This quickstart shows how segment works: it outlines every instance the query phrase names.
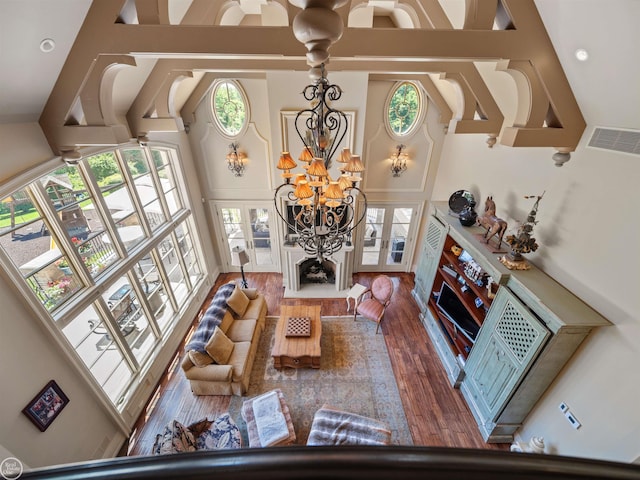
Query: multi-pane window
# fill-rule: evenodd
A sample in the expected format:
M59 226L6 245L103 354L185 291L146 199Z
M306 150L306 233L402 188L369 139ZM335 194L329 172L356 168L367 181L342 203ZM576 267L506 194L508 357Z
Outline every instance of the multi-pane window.
M392 92L387 103L386 116L387 126L395 136L400 137L408 135L413 132L419 120L422 106L422 97L421 92L416 85L410 82L402 82L395 87Z
M179 313L189 302L203 276L190 212L185 208L176 178L176 152L170 149L130 147L97 154L84 159L77 165L63 165L17 190L2 195L0 206L0 238L1 260L16 272L16 282L23 282L21 289L46 320L56 326L113 403L122 409L136 377L153 359L156 348L177 322Z

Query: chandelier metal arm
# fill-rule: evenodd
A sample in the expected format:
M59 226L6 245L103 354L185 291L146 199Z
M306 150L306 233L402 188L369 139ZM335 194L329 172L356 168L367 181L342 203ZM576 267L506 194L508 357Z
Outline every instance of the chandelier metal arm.
M304 98L308 101L317 103L311 108L303 109L297 113L294 124L296 132L303 143L317 158L322 158L326 168L330 168L330 161L346 135L348 128L348 121L345 113L330 106L330 102L337 101L342 95L342 89L337 85L329 84L324 76L314 84L307 85L303 91Z

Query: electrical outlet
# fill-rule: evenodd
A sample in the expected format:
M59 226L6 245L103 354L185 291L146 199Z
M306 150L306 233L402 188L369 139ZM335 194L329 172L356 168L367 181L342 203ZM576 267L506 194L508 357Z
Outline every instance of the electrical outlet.
M560 411L564 413L567 412L569 408L567 404L563 402L559 405L559 407Z
M567 411L566 410L565 415L565 416L574 429L579 429L581 426L581 424L577 419L571 412Z

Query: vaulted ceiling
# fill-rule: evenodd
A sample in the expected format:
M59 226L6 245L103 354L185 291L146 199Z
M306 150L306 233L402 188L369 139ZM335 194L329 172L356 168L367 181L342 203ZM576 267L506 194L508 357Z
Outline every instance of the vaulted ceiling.
M113 145L148 132L181 130L188 125L195 107L216 78L259 75L268 70L306 70L306 48L294 35L291 26L297 14L308 4L303 0L244 0L228 2L217 0L115 0L111 1L65 0L69 15L77 23L83 19L72 44L61 50L66 59L38 119L55 154L84 145ZM534 0L429 0L341 2L335 8L345 28L342 37L330 47L330 71L366 71L375 77L419 80L440 112L440 121L454 134L486 134L489 145L495 142L512 147L549 146L562 153L574 151L585 130L586 123ZM477 66L486 62L511 75L515 86L516 115L507 124L495 98L505 92L490 90ZM437 85L443 79L454 85L457 96L455 104L445 99ZM48 2L33 1L32 23L41 27L46 38L46 19L40 18L36 5ZM447 7L453 5L464 14L455 25ZM332 0L316 0L311 5L333 5ZM73 29L67 35L67 41L73 40ZM12 111L3 107L3 117ZM23 87L29 89L27 76Z

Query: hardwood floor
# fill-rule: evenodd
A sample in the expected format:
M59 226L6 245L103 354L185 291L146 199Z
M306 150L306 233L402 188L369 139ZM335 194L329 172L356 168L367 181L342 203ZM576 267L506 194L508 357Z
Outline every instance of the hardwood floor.
M395 290L381 327L388 349L406 416L415 445L508 450L509 444L488 444L483 441L474 419L459 390L450 387L445 372L424 328L418 319L419 309L411 295L413 284L413 273L388 273L393 281ZM166 424L175 418L187 425L206 416L211 418L228 410L230 397L222 396L193 396L180 367L184 344L183 342L160 385L136 424L127 449L123 448L128 455L148 455L157 433L161 432ZM268 306L268 315L280 315L280 305L322 302L322 314L328 316L343 315L347 314L345 299L283 299L282 274L272 273L250 273L246 275L249 284L265 294ZM203 305L204 310L220 285L239 278L239 274L222 274L218 278L213 288ZM368 286L377 273L359 273L353 275L353 281Z

